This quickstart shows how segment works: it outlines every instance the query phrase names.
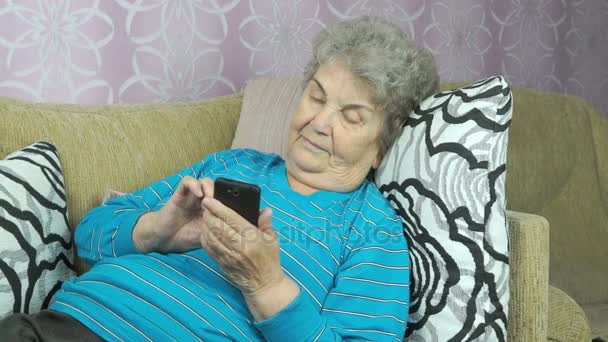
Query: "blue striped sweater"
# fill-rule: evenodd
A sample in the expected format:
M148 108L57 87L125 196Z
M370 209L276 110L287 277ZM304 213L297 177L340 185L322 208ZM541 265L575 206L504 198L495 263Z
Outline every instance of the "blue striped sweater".
M346 193L321 191L305 196L291 190L287 181L284 161L278 156L246 149L217 152L183 170L142 189L110 201L90 211L77 228L75 238L79 255L93 267L87 273L65 282L52 301L50 308L73 316L104 339L120 341L217 341L226 340L249 341L298 341L353 340L400 341L404 335L408 315L410 267L406 241L399 218L374 185L367 180L356 190ZM281 250L280 256L282 268L300 287L300 293L294 301L274 316L259 322L253 319L240 292L202 248L179 254L139 253L133 244L132 231L139 217L147 212L159 210L168 199L184 176L217 178L221 176L258 184L262 189L261 207L273 208L273 223L277 232Z

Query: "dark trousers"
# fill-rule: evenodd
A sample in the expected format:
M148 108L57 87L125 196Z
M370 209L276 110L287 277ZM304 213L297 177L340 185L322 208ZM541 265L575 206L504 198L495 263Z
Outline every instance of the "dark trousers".
M14 314L0 320L0 341L42 341L46 342L73 341L91 341L95 342L103 340L77 320L68 315L59 312L48 310L44 310L35 314Z

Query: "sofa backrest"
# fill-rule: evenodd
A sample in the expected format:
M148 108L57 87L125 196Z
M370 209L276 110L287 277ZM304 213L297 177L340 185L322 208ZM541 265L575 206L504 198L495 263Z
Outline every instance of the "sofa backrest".
M606 264L608 257L608 167L608 123L595 112L588 103L577 97L549 93L520 88L514 90L514 111L508 155L507 188L507 198L510 209L537 213L547 218L550 224L551 239L550 282L565 291L581 304L608 302L608 274Z
M229 96L206 101L181 104L127 105L107 105L88 107L75 105L35 104L0 97L0 155L4 156L35 141L48 141L57 147L65 177L70 229L74 229L87 211L100 204L103 193L109 189L127 192L133 191L202 159L211 152L229 148L239 117L241 102L241 96Z
M586 102L577 97L513 87L514 108L512 125L510 129L507 170L507 207L511 210L533 213L546 217L550 224L550 284L564 290L581 304L608 302L608 272L605 264L608 259L608 180L608 120L604 119ZM441 88L448 89L457 84L446 84Z
M72 230L87 211L98 205L104 190L132 191L203 158L208 153L229 148L238 122L242 97L238 95L187 104L132 105L112 105L88 107L73 105L34 104L8 99L0 99L0 152L2 156L38 140L46 140L57 146L63 166L68 197L69 221ZM514 110L509 142L507 182L507 200L509 209L542 215L549 220L551 227L551 283L564 290L582 304L608 301L608 275L604 264L608 257L608 132L608 123L580 98L514 87ZM446 90L454 85L443 85Z

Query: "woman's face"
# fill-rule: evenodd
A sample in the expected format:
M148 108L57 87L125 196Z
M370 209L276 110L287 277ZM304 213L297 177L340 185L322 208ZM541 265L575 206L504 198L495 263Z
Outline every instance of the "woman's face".
M291 123L288 140L287 165L290 175L299 181L313 188L334 191L350 191L360 185L371 168L376 168L379 163L379 134L382 128L383 118L382 110L372 100L372 95L367 84L352 73L345 64L333 63L321 66L305 89Z

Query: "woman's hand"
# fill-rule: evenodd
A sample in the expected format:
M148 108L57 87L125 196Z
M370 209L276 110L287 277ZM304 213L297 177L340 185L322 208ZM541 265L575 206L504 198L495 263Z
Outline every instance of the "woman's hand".
M271 220L272 212L269 208L264 209L260 214L257 227L251 224L237 213L213 198L206 197L202 202L204 208L203 215L204 226L200 237L201 245L213 259L217 262L228 277L242 292L255 319L260 320L270 317L290 303L299 294L299 288L282 270L280 262L280 246Z
M200 240L204 208L200 205L203 197L213 197L214 189L214 183L209 177L199 180L186 176L181 182L169 200L159 211L146 214L140 218L134 230L133 235L134 242L139 251L143 253L154 252L168 253L173 252L178 253L201 247Z

